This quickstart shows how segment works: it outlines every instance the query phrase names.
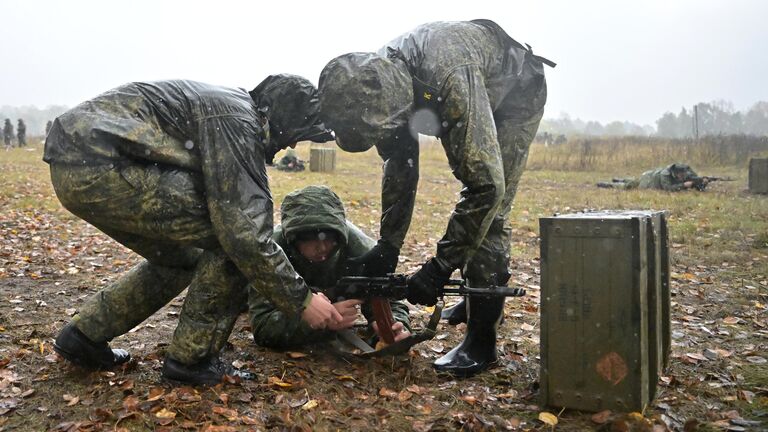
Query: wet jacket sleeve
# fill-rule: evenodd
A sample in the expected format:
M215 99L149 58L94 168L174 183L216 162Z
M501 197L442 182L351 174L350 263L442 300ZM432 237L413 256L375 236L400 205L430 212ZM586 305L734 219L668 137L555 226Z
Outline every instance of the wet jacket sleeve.
M272 240L273 218L273 205L267 178L263 152L254 150L262 147L255 139L262 136L250 119L231 116L220 116L203 119L200 123L199 142L208 208L215 233L223 249L247 278L264 295L279 309L289 314L300 314L311 295L303 280L294 270L281 248Z
M257 297L249 300L249 312L251 320L251 325L255 343L265 347L282 349L320 342L333 336L333 332L326 330L319 330L311 329L307 323L296 315L287 315L273 305L270 301L263 297Z
M437 260L446 268L455 269L463 267L480 245L488 230L493 219L501 204L505 191L502 157L498 141L491 107L479 66L469 65L457 69L447 79L443 93L445 100L442 117L450 124L442 140L454 175L463 185L460 199L450 217L447 229L437 248Z
M408 132L404 132L399 143L383 146L377 146L377 150L384 161L381 198L382 202L382 211L380 227L380 238L398 249L402 247L403 241L409 228L414 208L415 199L419 176L419 165L418 161L419 153L417 140L411 137Z

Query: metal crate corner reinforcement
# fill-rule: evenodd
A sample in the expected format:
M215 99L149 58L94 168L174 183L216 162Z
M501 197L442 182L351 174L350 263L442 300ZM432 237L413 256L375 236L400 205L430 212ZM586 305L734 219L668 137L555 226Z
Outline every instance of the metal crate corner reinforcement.
M620 411L642 410L654 397L658 380L669 360L670 328L669 266L666 213L662 211L605 211L562 215L540 219L541 247L541 392L543 405L593 411L608 409Z

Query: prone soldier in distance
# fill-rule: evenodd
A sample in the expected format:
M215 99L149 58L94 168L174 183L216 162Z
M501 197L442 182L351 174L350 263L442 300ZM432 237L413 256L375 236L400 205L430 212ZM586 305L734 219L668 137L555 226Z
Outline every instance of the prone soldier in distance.
M729 180L721 177L715 177L699 176L691 169L689 165L680 163L674 163L668 166L646 171L638 178L615 178L610 182L600 182L596 185L601 188L612 188L628 190L633 189L653 189L671 192L694 189L703 191L709 182L719 180Z

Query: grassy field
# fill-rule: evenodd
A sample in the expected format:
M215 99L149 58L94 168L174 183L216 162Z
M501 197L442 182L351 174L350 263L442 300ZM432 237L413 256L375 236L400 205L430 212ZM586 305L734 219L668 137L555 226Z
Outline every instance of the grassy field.
M529 296L508 302L499 336L501 363L497 368L473 378L458 381L436 375L429 364L459 342L463 329L440 325L437 338L414 348L408 357L370 361L346 361L317 348L308 348L300 354L270 351L253 345L246 318L239 321L223 356L261 373L259 382L197 389L175 388L160 380L161 360L180 311L181 297L131 332L112 343L130 350L136 360L120 371L88 373L67 366L51 350L52 339L82 301L137 262L137 257L62 209L51 188L39 143L27 149L0 150L0 383L0 429L29 430L268 430L552 430L537 418L546 409L537 405L539 334L539 265L538 218L555 214L598 209L668 209L671 235L673 348L671 367L662 379L655 403L637 416L614 413L606 419L575 411L550 411L560 418L555 430L589 430L594 428L627 427L619 430L650 430L652 421L676 430L735 430L765 429L768 419L768 197L748 194L746 163L714 164L689 152L689 163L700 173L733 177L734 181L713 183L706 192L617 191L595 188L596 181L636 175L647 169L671 163L662 148L625 146L578 156L578 145L556 149L534 146L510 219L513 228L512 283L528 288ZM276 211L286 193L310 184L326 184L339 194L346 205L347 217L375 238L378 229L381 162L371 150L363 154L337 153L337 171L328 173L269 171ZM434 253L460 189L438 144L424 143L421 158L421 177L413 222L401 253L399 271L411 272ZM422 323L429 311L414 306L412 319ZM297 148L301 158L309 160L309 143Z

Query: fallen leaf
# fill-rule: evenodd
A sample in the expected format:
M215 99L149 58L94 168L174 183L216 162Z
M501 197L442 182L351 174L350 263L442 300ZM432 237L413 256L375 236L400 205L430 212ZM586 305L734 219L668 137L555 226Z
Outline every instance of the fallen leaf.
M309 355L304 353L298 352L290 352L290 351L285 354L287 354L289 358L294 359L303 358L308 356Z
M591 419L594 423L599 424L603 424L607 422L610 417L612 413L611 410L605 410L597 413L591 416Z
M766 358L759 356L747 356L745 359L751 363L756 364L763 364L768 363L768 359L767 361Z
M62 396L65 401L67 401L67 406L73 406L77 404L80 400L79 397L67 394L65 394Z
M474 405L477 401L476 397L471 395L465 395L467 396L462 396L458 399L462 400L471 405Z
M397 397L398 393L398 392L395 391L384 387L382 387L379 392L379 395L388 398L393 398Z
M163 388L159 387L154 387L149 390L147 401L155 401L161 398L165 394L165 390Z
M173 419L176 417L176 413L172 411L167 410L166 408L162 408L162 409L154 413L155 417L162 419Z
M538 416L538 419L544 423L553 427L558 424L558 419L555 415L548 412L540 412Z
M737 324L742 320L739 318L731 316L722 319L724 324L733 325Z
M284 381L279 378L275 376L273 376L268 379L269 384L274 385L281 387L286 388L292 387L292 384Z
M318 401L314 399L312 399L303 404L301 408L301 409L306 410L310 410L318 406Z
M239 417L239 413L234 409L225 408L225 407L216 406L211 410L215 413L220 415L224 417L230 421L236 421Z

